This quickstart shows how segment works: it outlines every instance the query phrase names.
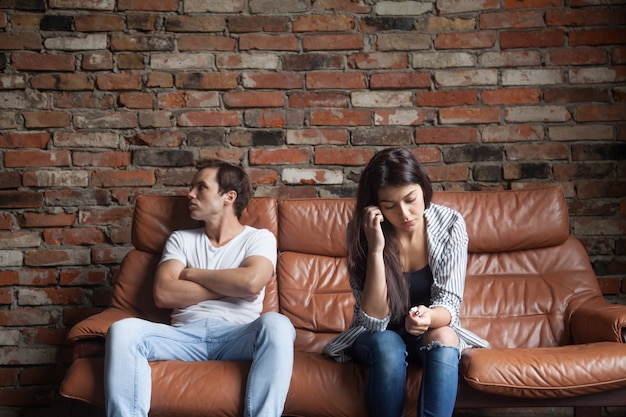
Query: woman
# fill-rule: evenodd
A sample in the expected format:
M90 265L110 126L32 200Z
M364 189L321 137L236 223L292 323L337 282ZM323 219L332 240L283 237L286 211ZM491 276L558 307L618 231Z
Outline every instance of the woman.
M462 349L470 346L487 347L488 343L460 326L459 311L464 288L468 239L464 220L458 212L431 202L433 190L429 179L412 153L404 148L390 148L378 152L367 165L360 178L355 210L348 231L348 267L351 287L355 298L354 315L350 329L333 339L324 352L342 362L351 359L368 367L367 396L369 415L373 417L402 417L405 405L406 361L422 363L422 377L417 416L443 417L452 415L457 392L459 359Z

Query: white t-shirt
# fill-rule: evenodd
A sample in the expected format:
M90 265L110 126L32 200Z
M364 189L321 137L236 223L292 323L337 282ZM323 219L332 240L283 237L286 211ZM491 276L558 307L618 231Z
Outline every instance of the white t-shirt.
M222 247L214 247L211 243L203 228L176 231L168 238L160 263L170 260L177 260L183 263L186 267L208 269L227 269L239 267L245 259L251 256L264 256L270 260L275 270L277 255L277 248L275 236L268 229L258 229L245 225L244 230ZM176 326L181 326L200 319L215 318L234 323L248 323L258 318L262 310L265 289L253 302L236 297L228 297L218 300L208 300L183 308L173 310L171 316L171 325Z

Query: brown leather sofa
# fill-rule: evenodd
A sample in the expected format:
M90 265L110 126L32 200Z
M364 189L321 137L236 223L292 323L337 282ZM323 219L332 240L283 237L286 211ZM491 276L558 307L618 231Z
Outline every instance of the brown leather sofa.
M470 239L467 280L461 318L464 326L490 341L491 348L465 350L461 360L461 376L457 408L537 406L576 406L576 415L600 415L600 406L626 406L626 306L609 305L603 297L585 251L580 242L570 236L567 204L558 187L532 190L489 192L435 192L434 201L455 208L464 215ZM277 267L277 280L268 287L264 308L286 314L297 329L295 365L284 415L316 417L365 416L365 369L353 363L339 364L319 354L328 340L349 325L353 302L345 271L345 230L354 202L349 199L297 199L276 201L269 197L254 197L243 219L246 223L270 229L278 238L280 254ZM186 197L140 196L136 200L132 236L134 248L125 258L116 281L110 307L72 327L68 340L74 347L74 358L61 387L61 395L99 406L103 405L103 340L112 321L133 316L166 323L170 312L154 307L152 296L152 277L165 241L172 230L199 226L188 217ZM242 416L242 397L248 369L248 362L166 362L153 362L152 416ZM420 366L411 364L408 377L407 404L415 404L420 383ZM414 407L408 406L404 416L414 416Z

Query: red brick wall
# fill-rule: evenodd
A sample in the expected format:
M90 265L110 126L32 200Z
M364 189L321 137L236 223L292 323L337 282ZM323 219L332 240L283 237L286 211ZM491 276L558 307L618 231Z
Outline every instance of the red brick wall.
M251 172L258 196L352 196L361 167L378 148L399 145L414 148L439 190L519 189L557 183L565 192L570 208L572 233L584 242L607 299L626 304L626 123L626 11L621 0L440 0L434 1L268 0L0 0L0 339L0 410L34 405L37 416L53 415L66 356L62 346L67 327L106 305L112 278L129 247L133 199L139 193L184 193L194 162L213 155L243 163Z

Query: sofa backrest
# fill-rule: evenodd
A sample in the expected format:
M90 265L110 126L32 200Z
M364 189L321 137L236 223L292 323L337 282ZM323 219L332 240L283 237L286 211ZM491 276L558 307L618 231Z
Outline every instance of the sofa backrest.
M493 346L506 347L552 346L566 343L570 336L567 324L568 305L577 298L598 295L599 289L585 251L577 241L569 236L569 222L567 206L561 189L554 188L513 191L459 192L435 192L433 202L455 208L465 217L469 238L469 255L465 295L461 311L461 320L464 326L489 340ZM319 352L330 338L347 327L352 317L353 299L348 282L345 260L345 232L354 207L354 199L306 199L284 200L278 202L279 246L278 278L280 311L291 319L297 331L296 349Z
M188 199L184 196L171 196L141 195L136 198L132 230L132 242L134 247L125 258L116 281L112 296L112 306L131 312L141 317L155 321L168 322L170 311L156 308L153 301L152 290L154 274L167 238L175 230L201 227L203 223L190 219L188 209ZM253 197L241 218L242 223L256 227L269 229L276 237L278 233L276 200L270 197ZM265 311L277 311L278 303L276 282L274 279L267 288L264 304Z

